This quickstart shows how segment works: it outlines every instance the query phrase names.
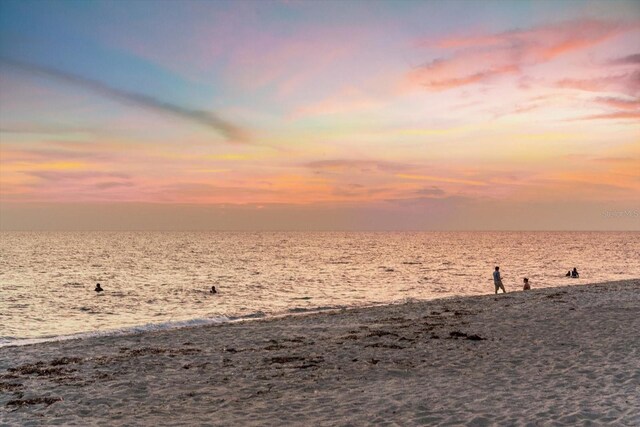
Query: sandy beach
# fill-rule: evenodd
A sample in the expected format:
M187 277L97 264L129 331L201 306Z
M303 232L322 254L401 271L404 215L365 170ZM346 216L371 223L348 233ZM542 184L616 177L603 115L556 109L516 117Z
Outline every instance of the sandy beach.
M419 302L131 335L82 339L0 349L0 424L5 425L456 425L640 425L640 279L598 284Z

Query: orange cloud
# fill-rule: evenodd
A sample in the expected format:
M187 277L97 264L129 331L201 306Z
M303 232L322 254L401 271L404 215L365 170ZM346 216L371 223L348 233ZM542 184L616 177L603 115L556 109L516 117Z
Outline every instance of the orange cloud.
M488 184L480 181L460 179L443 177L422 175L416 174L397 174L396 176L399 178L414 180L427 181L441 182L448 183L461 184L473 186L484 186Z

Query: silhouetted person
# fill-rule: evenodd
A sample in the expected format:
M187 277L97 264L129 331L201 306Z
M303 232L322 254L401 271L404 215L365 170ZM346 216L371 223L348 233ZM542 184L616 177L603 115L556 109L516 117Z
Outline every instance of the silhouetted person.
M497 267L496 265L494 273L493 271L493 276L495 288L495 294L497 294L499 289L502 289L504 294L506 291L503 285L500 274L498 265Z
M101 287L100 283L97 283L95 288L95 292L102 292L105 290Z
M523 291L526 291L531 289L531 287L529 283L529 279L528 278L524 278L523 281Z
M571 270L569 270L565 276L566 277L571 277Z
M218 293L215 286L212 286L210 292L212 294L216 294Z
M574 267L573 271L571 273L571 277L574 278L579 278L579 274L576 268Z

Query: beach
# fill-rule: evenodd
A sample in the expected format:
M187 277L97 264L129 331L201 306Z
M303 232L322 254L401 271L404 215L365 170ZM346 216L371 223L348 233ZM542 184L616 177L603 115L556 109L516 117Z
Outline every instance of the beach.
M640 279L614 282L412 302L375 307L351 309L118 336L96 337L0 349L0 424L5 425L367 425L640 425Z

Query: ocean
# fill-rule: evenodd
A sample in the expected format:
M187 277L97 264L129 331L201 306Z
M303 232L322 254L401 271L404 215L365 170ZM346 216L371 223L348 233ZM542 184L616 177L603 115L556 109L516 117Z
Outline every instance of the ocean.
M221 232L0 232L0 346L105 334L116 334L351 307L393 303L450 296L494 293L492 277L494 266L500 265L507 291L521 291L523 277L528 277L533 288L591 283L640 277L640 232ZM578 279L565 278L566 272L575 267L581 272ZM106 291L99 294L93 291L98 281ZM217 286L218 294L209 294L210 286Z

